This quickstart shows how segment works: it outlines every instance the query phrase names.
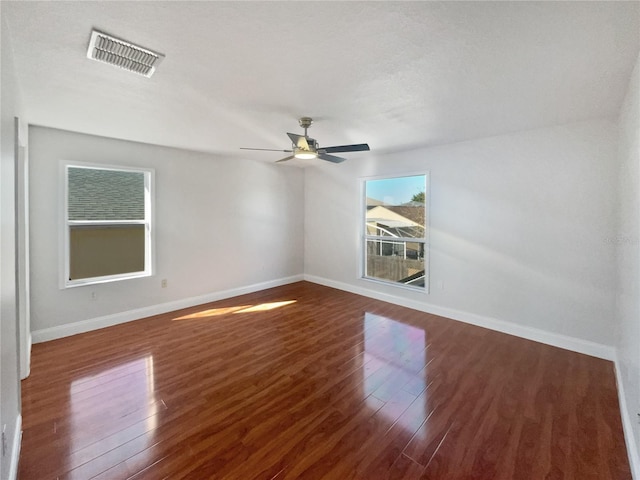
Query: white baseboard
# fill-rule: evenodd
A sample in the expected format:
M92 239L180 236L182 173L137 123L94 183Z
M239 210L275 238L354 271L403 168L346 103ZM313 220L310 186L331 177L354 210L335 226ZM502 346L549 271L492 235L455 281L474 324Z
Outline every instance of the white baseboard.
M323 285L380 300L413 309L459 321L520 337L549 345L611 361L615 360L615 351L614 347L551 332L531 327L516 324L506 321L418 301L405 298L395 295L372 290L366 288L311 275L305 274L303 278L307 281Z
M307 274L288 277L212 293L118 313L40 330L33 331L31 337L33 344L65 337L172 311L220 300L304 280L380 300L432 314L475 325L527 339L607 360L615 361L615 351L613 347L501 320L410 299L316 276Z
M628 410L622 376L620 371L618 359L616 357L615 362L615 371L618 394L621 417L625 440L633 479L640 480L640 456L634 435L632 423L635 419L635 415Z
M207 303L279 286L304 280L303 274L283 278L203 295L136 309L54 327L33 331L31 336L33 343L39 343L111 326L147 317Z
M8 480L16 480L17 478L19 461L20 455L22 432L22 418L21 414L18 414L16 421L15 429L14 433L13 446L10 459L9 473Z

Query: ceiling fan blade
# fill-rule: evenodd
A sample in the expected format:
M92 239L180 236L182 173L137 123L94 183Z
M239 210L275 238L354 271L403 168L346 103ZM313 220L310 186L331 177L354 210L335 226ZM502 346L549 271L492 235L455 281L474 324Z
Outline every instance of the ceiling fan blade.
M340 163L346 160L345 158L335 156L326 154L324 153L319 153L317 158L324 160L334 163Z
M287 134L294 144L299 148L303 150L309 150L309 146L306 137L304 136L291 133L287 133Z
M367 143L363 144L358 144L338 146L323 147L319 149L328 153L350 152L359 151L369 151L370 149Z
M245 150L264 151L273 151L280 152L291 153L294 151L290 150L274 149L253 148L244 147L241 147L239 148Z
M283 162L288 161L296 157L292 156L289 156L287 157L286 157L276 161L275 163Z

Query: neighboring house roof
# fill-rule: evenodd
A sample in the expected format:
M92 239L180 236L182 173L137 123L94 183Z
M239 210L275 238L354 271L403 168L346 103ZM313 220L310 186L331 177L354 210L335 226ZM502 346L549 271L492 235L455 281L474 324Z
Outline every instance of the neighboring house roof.
M418 207L414 206L385 206L379 205L368 210L366 216L367 220L372 221L380 222L390 226L398 227L415 226L425 226L425 210L423 205Z
M425 226L425 209L424 205L402 205L400 206L388 206L384 207L401 216L410 220L418 225Z
M136 172L74 167L69 167L68 172L68 200L69 220L145 220L145 196L144 173Z
M367 207L371 207L384 205L384 202L375 198L367 197L366 200Z

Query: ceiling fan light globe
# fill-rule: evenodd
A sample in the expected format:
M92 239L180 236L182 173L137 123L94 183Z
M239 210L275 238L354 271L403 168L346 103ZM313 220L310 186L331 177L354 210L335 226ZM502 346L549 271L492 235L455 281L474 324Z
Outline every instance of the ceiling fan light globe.
M317 158L317 152L312 151L308 151L297 149L296 150L294 155L296 157L294 158L306 160Z

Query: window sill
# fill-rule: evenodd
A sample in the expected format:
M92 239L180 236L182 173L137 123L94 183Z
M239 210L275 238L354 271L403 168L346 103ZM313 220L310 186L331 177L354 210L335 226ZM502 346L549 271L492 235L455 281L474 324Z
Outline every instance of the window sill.
M66 281L62 284L62 289L79 287L84 286L100 284L132 279L147 277L152 276L151 272L134 272L136 273L114 275L99 277Z
M360 279L365 281L374 283L379 285L388 286L399 288L404 290L417 292L427 294L429 293L428 286L428 279L425 279L425 286L414 286L391 281L382 280L372 277L361 276Z

